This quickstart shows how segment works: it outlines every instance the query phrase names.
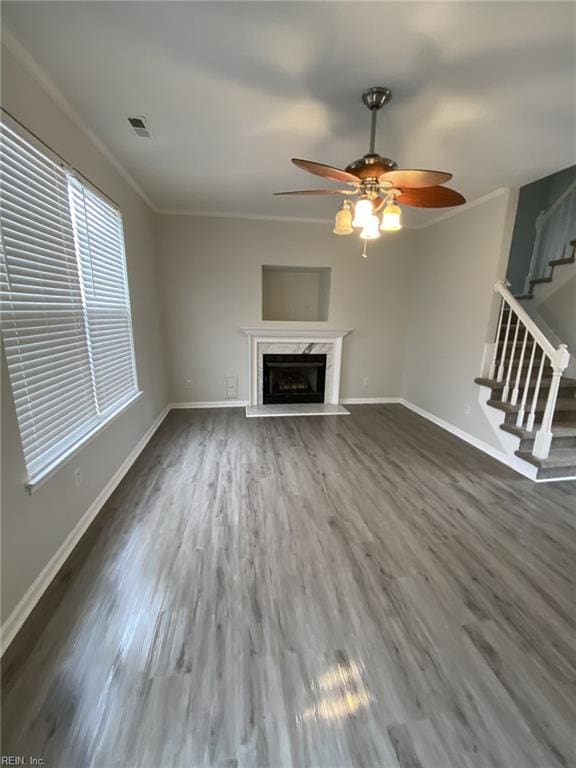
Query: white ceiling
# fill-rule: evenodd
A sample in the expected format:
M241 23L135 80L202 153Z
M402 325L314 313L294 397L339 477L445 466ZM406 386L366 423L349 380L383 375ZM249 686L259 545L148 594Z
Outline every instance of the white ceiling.
M341 166L367 152L369 114L360 101L361 90L372 85L389 85L394 95L380 122L376 149L406 167L442 169L454 172L453 186L472 200L502 186L522 184L574 163L576 127L576 65L575 4L563 2L377 2L3 2L2 15L6 25L159 209L318 219L332 216L338 204L334 199L273 198L273 191L319 187L324 183L290 165L292 155ZM129 131L127 115L146 115L154 138L140 140ZM415 225L438 213L415 211L410 220Z

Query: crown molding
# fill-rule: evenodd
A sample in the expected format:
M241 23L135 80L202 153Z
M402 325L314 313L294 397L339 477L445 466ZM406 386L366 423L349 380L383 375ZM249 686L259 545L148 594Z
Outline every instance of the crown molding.
M160 215L217 218L237 220L270 221L289 223L308 223L328 225L333 225L333 219L323 218L316 218L294 217L274 215L242 214L232 212L158 208L156 212ZM402 229L406 231L422 230L469 210L509 191L509 188L502 187L465 204L451 209L428 221L415 225L404 225Z
M1 38L2 45L13 54L18 61L37 83L55 102L70 119L85 135L91 142L97 148L152 211L159 212L158 208L150 199L141 187L104 143L70 103L57 86L28 51L4 23L2 27Z
M178 209L160 209L156 212L161 215L199 217L220 218L246 220L265 221L273 221L291 223L333 224L333 219L308 218L300 217L291 217L275 215L242 214L233 212L213 211Z
M500 196L508 192L509 188L505 187L501 187L493 191L471 201L463 205L455 207L424 223L410 227L411 229L418 230L422 230L467 211L492 199Z

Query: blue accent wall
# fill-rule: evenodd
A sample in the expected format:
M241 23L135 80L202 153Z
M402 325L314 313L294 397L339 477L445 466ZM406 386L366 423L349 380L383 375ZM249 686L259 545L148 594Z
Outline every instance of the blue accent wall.
M540 212L549 208L554 202L576 179L576 165L568 168L524 186L520 190L515 224L511 246L507 274L507 279L511 285L512 294L518 295L524 293L524 282L528 273L535 237L535 226L537 217Z

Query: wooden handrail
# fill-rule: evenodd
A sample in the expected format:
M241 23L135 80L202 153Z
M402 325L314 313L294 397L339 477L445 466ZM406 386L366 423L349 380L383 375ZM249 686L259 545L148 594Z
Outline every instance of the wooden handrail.
M500 294L535 339L554 365L560 349L566 349L566 345L561 345L557 348L552 344L519 302L510 291L505 281L501 280L495 284L495 292ZM563 368L567 367L569 360L569 355L561 355L566 358L566 362Z

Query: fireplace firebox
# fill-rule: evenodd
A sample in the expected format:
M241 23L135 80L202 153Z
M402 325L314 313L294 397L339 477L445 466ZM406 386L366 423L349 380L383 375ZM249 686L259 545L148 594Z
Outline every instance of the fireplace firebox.
M326 368L326 354L263 354L263 404L286 403L324 403Z

